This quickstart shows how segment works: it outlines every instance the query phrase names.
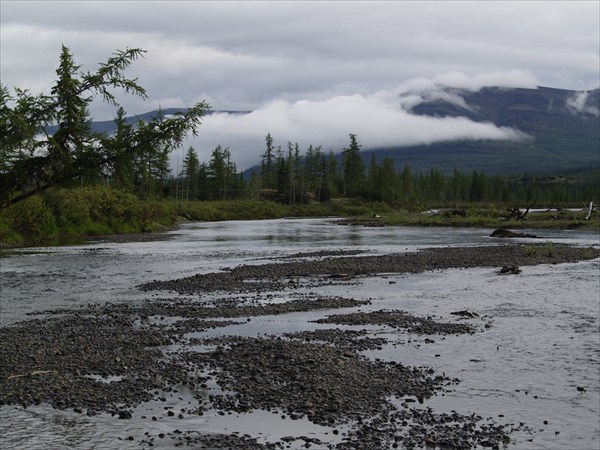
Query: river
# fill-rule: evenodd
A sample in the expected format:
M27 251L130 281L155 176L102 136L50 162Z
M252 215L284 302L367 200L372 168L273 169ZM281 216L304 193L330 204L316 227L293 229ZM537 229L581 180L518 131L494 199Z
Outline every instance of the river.
M600 260L577 263L523 267L520 275L499 276L494 269L446 270L413 275L394 274L360 279L360 283L342 284L319 288L321 294L372 300L371 309L400 309L414 315L448 317L451 312L468 309L491 326L476 335L444 336L427 343L382 327L374 327L371 333L387 337L391 342L380 350L364 352L371 357L428 367L462 381L445 394L426 400L423 406L442 412L474 413L501 423L526 424L512 435L511 449L600 449ZM426 247L494 244L502 241L488 237L492 230L482 229L341 226L327 219L286 219L278 220L186 224L171 232L171 238L163 241L118 243L94 242L83 245L36 248L16 251L1 259L0 325L5 326L28 318L29 313L58 308L71 308L90 303L121 302L132 303L156 294L143 292L135 287L148 281L172 279L248 264L269 262L301 252L323 250L359 250L367 254L414 251ZM0 449L75 448L87 449L127 448L123 436L185 428L202 432L245 433L271 442L289 434L303 434L334 442L336 438L325 429L304 420L290 422L260 411L250 414L223 416L207 414L183 421L115 420L109 416L89 417L44 406L26 408L0 406ZM320 328L312 322L322 311L253 318L252 322L205 332L209 335L228 333L251 336ZM551 243L600 246L598 233L578 231L526 230ZM155 443L154 448L170 448L167 441Z

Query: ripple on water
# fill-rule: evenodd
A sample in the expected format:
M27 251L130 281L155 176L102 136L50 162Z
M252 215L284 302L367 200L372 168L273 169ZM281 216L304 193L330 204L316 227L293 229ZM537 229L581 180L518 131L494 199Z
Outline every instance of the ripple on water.
M500 423L526 423L531 429L515 432L513 449L596 449L600 448L598 362L600 357L598 296L600 260L581 263L527 267L521 275L501 277L491 268L357 279L354 284L324 287L319 294L373 300L370 309L401 309L418 316L432 315L459 322L450 312L469 309L481 317L468 321L483 329L473 336L435 336L428 343L402 331L379 327L361 327L392 342L381 349L364 352L371 357L428 367L462 381L448 392L431 398L424 405L439 410L492 417ZM170 242L109 244L52 249L41 255L15 255L2 260L2 323L26 319L28 312L56 307L72 307L95 302L116 301L133 303L149 296L131 287L156 279L172 279L244 264L258 264L260 259L284 256L306 250L358 249L384 253L448 244L465 245L489 244L489 230L370 229L354 228L349 231L325 221L306 221L271 221L189 225L178 231L179 235ZM179 420L162 416L157 422L137 416L127 422L108 415L90 417L40 406L26 409L0 406L1 450L29 448L140 448L138 437L170 432L177 428L254 434L267 441L278 434L327 433L313 424L281 419L278 415L260 410L250 415L207 415ZM312 312L259 318L228 331L248 335L314 330L321 313ZM577 243L597 242L597 236L571 233L556 238ZM188 407L184 396L185 401L168 398L166 406L174 408ZM129 435L137 437L133 444L125 440ZM216 335L219 331L209 330L206 335ZM340 313L325 310L322 315Z

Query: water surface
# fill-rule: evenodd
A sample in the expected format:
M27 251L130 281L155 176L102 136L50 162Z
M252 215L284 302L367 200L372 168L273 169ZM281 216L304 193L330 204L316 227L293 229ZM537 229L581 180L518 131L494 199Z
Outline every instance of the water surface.
M422 274L363 278L347 284L319 288L320 294L373 300L370 309L400 309L419 316L431 316L443 321L462 320L449 313L466 309L480 316L469 321L483 330L475 335L433 337L434 342L382 327L371 327L373 333L391 340L382 350L366 352L369 357L399 361L406 365L427 366L462 381L449 392L435 397L422 404L440 412L454 410L465 415L475 413L502 423L526 424L527 428L514 434L511 449L598 449L600 445L600 301L600 261L524 267L521 275L500 277L493 268L436 271ZM84 245L31 249L1 259L1 281L0 324L5 325L29 318L28 313L54 308L70 308L90 303L119 302L133 303L158 294L140 292L135 285L157 279L171 279L246 264L258 264L301 252L323 250L360 250L368 254L411 251L434 246L503 244L507 241L490 238L490 229L425 228L374 228L340 225L325 219L281 220L186 224L172 233L170 241L119 243L96 242ZM171 432L175 429L230 433L239 431L271 442L287 435L310 435L332 443L340 440L330 430L304 421L282 420L279 415L261 411L251 414L222 416L211 414L179 420L165 417L156 422L136 416L131 420L118 420L106 415L89 417L44 406L26 409L7 405L0 408L0 449L41 448L140 448L136 441L130 442L125 438ZM204 335L237 334L250 336L325 328L310 321L338 311L320 311L254 318L248 323L210 331ZM544 241L588 245L600 245L597 232L530 230ZM189 397L182 392L168 397L170 407L188 407ZM173 441L156 439L154 448L172 448ZM166 405L145 405L150 414ZM280 293L273 299L286 299Z

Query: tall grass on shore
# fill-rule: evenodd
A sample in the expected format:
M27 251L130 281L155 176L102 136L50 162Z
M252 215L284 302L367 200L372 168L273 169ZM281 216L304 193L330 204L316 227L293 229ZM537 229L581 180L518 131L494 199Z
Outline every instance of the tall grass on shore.
M384 202L366 202L355 199L338 199L323 203L316 203L288 205L268 200L244 199L213 201L184 201L140 199L133 194L105 186L71 189L56 189L30 198L0 212L0 245L27 245L86 239L94 235L150 232L171 227L182 221L254 220L290 217L346 217L346 223L370 226L433 226L531 228L580 228L600 230L600 214L596 210L587 221L585 210L563 210L529 214L525 220L510 220L505 217L506 209L493 204L485 205L458 205L426 213L417 213L391 207Z
M170 206L174 208L180 216L187 220L196 221L249 220L272 219L288 217L339 217L368 215L382 212L392 212L391 208L382 202L338 201L332 201L325 203L295 204L289 205L267 200L238 199L236 200L169 202Z
M583 229L600 231L600 214L597 210L586 220L588 213L586 208L570 210L566 209L558 211L552 210L530 213L524 220L520 220L508 217L505 212L494 205L482 206L465 205L465 206L416 213L403 210L397 210L382 214L376 218L366 215L348 218L344 223L371 226L441 226L462 227L503 228L520 229L524 228L569 229Z
M177 215L175 210L163 202L157 201L140 201L135 195L107 187L100 186L75 189L57 189L31 197L8 208L0 213L0 242L7 244L29 244L96 235L153 231L162 227L170 226L176 223Z
M393 211L385 203L377 202L367 203L356 200L337 201L326 203L287 205L271 201L246 199L210 201L141 200L133 194L104 186L51 190L18 203L0 213L0 243L11 245L26 245L64 241L96 235L151 232L173 226L182 221L209 221L270 219L288 217L324 217L328 216L349 217Z

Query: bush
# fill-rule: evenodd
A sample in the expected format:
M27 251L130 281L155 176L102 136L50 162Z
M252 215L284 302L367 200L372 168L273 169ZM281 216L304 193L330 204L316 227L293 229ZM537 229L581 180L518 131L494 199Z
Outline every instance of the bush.
M165 202L155 201L141 201L135 195L104 186L71 189L55 189L18 203L0 213L0 241L11 244L30 243L91 235L150 231L154 231L163 226L170 226L176 223L177 215L176 210Z
M52 211L46 206L42 198L38 196L33 196L10 207L2 212L2 221L9 230L4 234L11 235L13 239L20 237L27 242L33 243L42 241L56 234L56 225Z

